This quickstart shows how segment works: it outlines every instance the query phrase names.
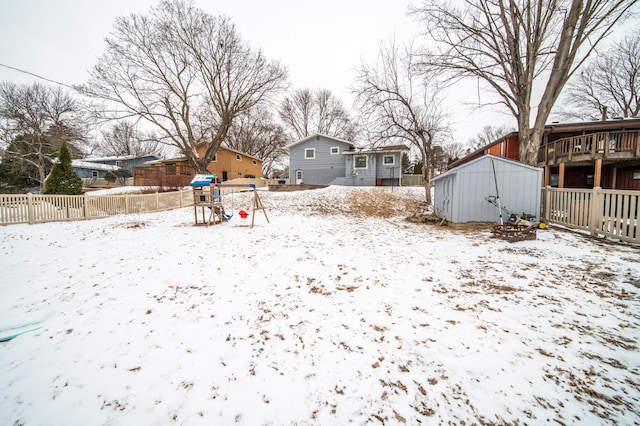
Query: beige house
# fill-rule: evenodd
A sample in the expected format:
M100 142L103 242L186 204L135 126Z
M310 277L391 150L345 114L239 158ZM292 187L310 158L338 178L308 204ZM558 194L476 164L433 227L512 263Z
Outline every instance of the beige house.
M147 166L133 168L134 186L187 186L196 174L186 157L176 158L149 162ZM247 177L258 178L262 177L262 160L236 150L221 146L207 168L208 172L216 175L223 182L228 180ZM207 142L200 142L197 147L198 155L203 155Z

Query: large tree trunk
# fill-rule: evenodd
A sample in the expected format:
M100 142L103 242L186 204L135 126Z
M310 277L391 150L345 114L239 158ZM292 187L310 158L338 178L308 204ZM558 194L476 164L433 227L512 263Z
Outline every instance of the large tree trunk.
M429 156L424 148L420 149L421 153L423 166L422 169L422 178L425 190L425 200L428 206L432 204L431 191L430 173L431 167L429 159Z
M532 139L532 131L529 120L530 116L530 107L528 102L525 102L518 105L518 115L516 116L518 124L519 140L519 161L529 165L535 166L537 161L537 154L538 148L534 139Z

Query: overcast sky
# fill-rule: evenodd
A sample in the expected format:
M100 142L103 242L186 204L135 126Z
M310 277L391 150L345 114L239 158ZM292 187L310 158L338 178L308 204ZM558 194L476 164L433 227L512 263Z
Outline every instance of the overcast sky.
M231 17L242 35L254 48L262 48L268 58L280 60L288 69L293 88L326 88L342 98L349 109L353 105L349 87L353 84L356 69L362 60L373 61L376 57L378 41L395 37L398 42L406 40L419 33L419 27L406 13L410 0L333 0L315 1L293 0L196 0L196 5L211 14L224 14ZM0 64L21 69L68 85L84 83L88 78L88 71L105 50L104 38L110 33L115 17L135 13L147 13L156 0L0 0ZM454 134L459 142L465 142L487 124L509 124L515 126L515 119L504 113L497 113L488 107L477 112L463 103L477 101L479 95L471 83L466 89L452 94L447 106L452 118ZM44 82L32 76L0 66L0 81L10 80L17 83Z

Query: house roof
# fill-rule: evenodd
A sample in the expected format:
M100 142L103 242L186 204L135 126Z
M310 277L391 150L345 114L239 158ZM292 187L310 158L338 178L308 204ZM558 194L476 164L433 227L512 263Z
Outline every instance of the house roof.
M487 154L473 160L460 165L460 166L451 169L432 178L431 181L433 182L450 175L456 174L460 170L481 161L485 161L488 159L516 165L520 167L530 169L540 173L542 172L542 169L532 166L513 160L489 154Z
M176 157L172 158L153 161L147 162L144 164L158 164L170 162L181 161L186 161L188 157L182 156L180 157ZM221 149L240 154L244 156L258 161L263 162L263 160L259 158L245 153L225 146L221 146L217 149ZM201 141L196 146L198 147L209 142L205 141Z
M403 152L410 151L410 148L405 145L401 144L399 145L394 145L382 146L370 149L354 149L347 151L343 151L343 154L367 154L371 153L375 154L377 153L392 152Z
M114 165L109 165L87 161L81 160L72 160L72 167L82 169L100 170L109 171L115 171L119 169L119 167Z
M545 134L582 131L588 131L593 132L616 129L640 129L640 117L633 117L629 118L618 118L606 120L600 120L566 123L555 122L545 125ZM477 156L486 150L508 138L518 136L518 132L516 131L507 134L468 154L448 166L454 168L467 162L469 158Z
M347 141L336 137L323 134L319 133L316 133L311 135L297 141L289 145L284 147L284 148L288 150L292 147L301 143L303 143L316 137L322 137L334 140L340 142L348 144L353 150L354 146L353 142Z
M156 155L152 154L150 155L136 156L136 155L114 156L99 157L91 158L86 158L82 160L85 161L90 162L101 161L111 161L130 160L138 158L155 157L156 159L160 159L160 157Z
M570 131L591 131L617 129L640 129L640 117L632 117L630 118L617 118L605 120L598 120L583 122L564 123L554 122L545 126L545 133L554 133Z
M488 144L481 147L448 165L448 168L451 169L456 167L467 162L470 157L475 157L482 153L486 150L510 137L518 136L518 132L514 131L507 134L495 140Z

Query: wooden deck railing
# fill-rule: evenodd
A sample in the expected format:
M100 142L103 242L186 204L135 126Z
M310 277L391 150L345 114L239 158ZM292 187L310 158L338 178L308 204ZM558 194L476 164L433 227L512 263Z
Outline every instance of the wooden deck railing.
M590 232L594 236L604 236L620 240L636 243L640 243L640 191L623 191L597 188L591 189L561 189L548 187L543 189L543 217L546 223L561 225Z
M600 158L632 158L636 157L640 158L640 131L617 131L613 132L605 132L574 136L557 140L541 147L538 156L539 163L553 164L562 161L582 160Z
M58 221L82 220L105 217L122 214L155 212L188 206L193 204L192 190L190 188L185 190L172 192L147 194L128 194L104 196L86 195L80 195L76 196L29 194L24 195L0 194L0 225L27 223L31 224Z

